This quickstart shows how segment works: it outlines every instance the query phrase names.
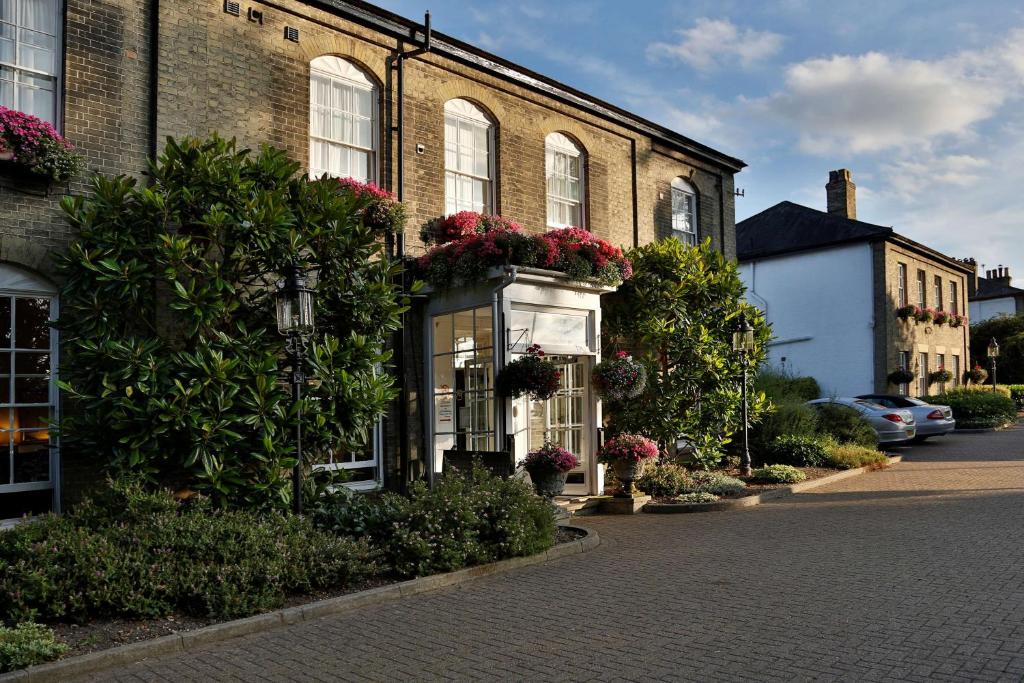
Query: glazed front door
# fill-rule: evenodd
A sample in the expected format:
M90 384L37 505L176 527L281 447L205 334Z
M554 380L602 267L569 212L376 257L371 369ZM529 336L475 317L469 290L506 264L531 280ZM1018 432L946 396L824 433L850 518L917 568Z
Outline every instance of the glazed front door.
M550 356L548 357L562 372L560 389L553 397L545 401L530 400L529 409L529 449L533 450L548 442L561 446L576 455L581 464L569 474L565 493L583 496L592 492L592 456L590 445L589 413L590 407L590 357Z

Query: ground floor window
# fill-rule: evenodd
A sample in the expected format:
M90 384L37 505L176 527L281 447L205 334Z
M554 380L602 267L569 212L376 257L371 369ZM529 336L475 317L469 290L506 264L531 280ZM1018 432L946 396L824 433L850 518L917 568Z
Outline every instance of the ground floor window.
M928 393L928 377L929 371L928 354L923 352L919 354L919 378L918 376L919 384L918 390L920 396L926 396Z
M955 387L960 385L961 381L961 375L962 371L959 356L955 354L951 356L951 363L952 385Z
M945 370L945 354L936 354L936 370ZM944 393L946 389L946 383L941 381L938 385L939 393Z
M906 371L910 369L911 359L911 351L899 351L899 369ZM905 383L901 383L898 387L899 394L904 396L909 394L909 384Z
M378 422L374 428L367 444L364 448L345 453L331 454L328 462L318 465L315 469L324 470L343 470L349 475L345 485L354 489L361 490L377 488L381 482L381 463L383 447L382 422Z
M435 467L440 472L444 450L492 451L496 449L495 427L494 366L494 346L491 307L481 307L432 317L433 404Z

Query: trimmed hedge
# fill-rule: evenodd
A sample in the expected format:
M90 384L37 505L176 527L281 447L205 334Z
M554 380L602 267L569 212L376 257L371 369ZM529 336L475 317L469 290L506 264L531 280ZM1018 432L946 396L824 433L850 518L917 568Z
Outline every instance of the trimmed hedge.
M860 467L869 466L880 468L888 463L888 458L885 454L875 449L853 444L830 444L824 466L839 469L852 469Z
M762 368L754 379L753 386L754 390L762 392L770 399L774 401L796 400L802 402L816 399L822 396L820 386L813 377L795 376L783 371L773 368Z
M1009 388L1011 398L1013 399L1017 406L1018 410L1024 410L1024 385L1020 384L1016 384L1014 385L1007 385L1008 390Z
M776 464L757 469L753 471L753 478L759 481L773 483L797 483L806 480L806 474L795 467L788 465L782 465Z
M961 387L936 395L925 397L924 400L930 403L950 406L957 423L957 429L971 429L1001 427L1016 420L1018 410L1017 405L1009 395L1009 388L1005 393L1000 391L986 391Z
M638 489L652 496L665 497L679 495L686 487L689 477L686 469L680 465L668 462L652 462L645 467L643 473L636 483Z
M764 452L761 458L765 464L776 465L789 465L799 467L822 467L828 459L830 445L828 441L818 437L791 435L784 435L776 438Z
M156 617L177 611L196 616L223 619L245 616L282 606L288 594L348 586L372 575L377 567L366 541L338 537L316 529L307 518L213 509L205 498L179 503L168 492L151 493L133 486L118 486L101 501L87 501L67 515L44 515L4 533L0 545L0 616L7 624L36 619L81 622L97 617Z
M388 492L375 496L343 492L318 504L313 516L318 527L340 535L367 539L379 556L388 573L401 577L423 576L512 557L536 554L554 545L556 527L551 506L520 480L495 477L476 467L467 477L457 473L443 476L432 490L423 482L413 483L407 496Z

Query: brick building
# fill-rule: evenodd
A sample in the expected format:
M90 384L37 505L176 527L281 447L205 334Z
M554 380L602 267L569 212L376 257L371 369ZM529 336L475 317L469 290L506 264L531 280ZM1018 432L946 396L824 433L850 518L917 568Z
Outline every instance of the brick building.
M420 255L419 226L430 218L465 209L502 214L535 231L577 223L618 246L629 247L671 235L693 242L706 238L730 257L735 255L733 177L745 164L709 147L415 22L358 1L332 0L8 0L0 4L0 28L18 37L12 50L0 53L0 104L51 120L84 155L90 172L131 174L145 183L147 162L167 136L204 136L215 131L251 147L266 143L282 148L312 172L355 177L394 190L407 205L407 237L398 244L407 256ZM566 347L566 359L578 381L559 400L588 406L571 424L543 426L577 438L591 450L601 408L589 392L588 370L599 358L600 292L581 289L539 273L523 273L502 289L502 310L468 296L439 305L436 296L411 316L400 348L407 352L403 416L386 420L371 452L345 462L368 486L422 476L438 470L441 446L466 446L467 430L460 426L467 373L459 345L471 342L477 359L485 326L492 339L511 333L506 320L527 310L555 330L587 318L581 339ZM57 335L46 332L45 319L60 312L51 256L73 237L59 210L60 195L86 192L85 176L64 187L40 187L6 171L0 163L0 305L11 307L12 354L44 353L51 367L47 377L22 376L12 359L6 440L11 476L0 484L5 517L24 509L40 509L61 498L61 471L70 483L79 467L73 456L62 458L41 417L58 412L60 400L52 381L59 353ZM525 434L538 426L513 425L521 411L551 413L547 406L499 406L488 393L483 446L497 449L514 428ZM451 432L437 443L437 396L433 366L447 352L453 374ZM494 342L482 370L487 393L495 369L518 351L512 345ZM599 489L598 467L589 462L577 485L588 491ZM43 329L47 348L20 349L16 340ZM452 324L448 352L438 350L434 328ZM35 382L43 388L22 398L20 387ZM468 314L472 333L458 337ZM421 393L435 395L420 406Z
M942 385L929 384L929 374L941 369L951 371L955 385L969 364L969 331L966 323L905 320L895 315L899 308L911 306L942 312L940 319L967 315L968 285L973 272L970 264L948 257L887 227L856 220L855 186L847 169L830 172L826 213L785 201L737 224L738 254L749 299L764 310L776 336L769 349L769 362L797 373L816 377L826 395L854 396L859 394L894 391L919 397L942 389ZM893 386L887 377L897 369L912 371L916 381Z

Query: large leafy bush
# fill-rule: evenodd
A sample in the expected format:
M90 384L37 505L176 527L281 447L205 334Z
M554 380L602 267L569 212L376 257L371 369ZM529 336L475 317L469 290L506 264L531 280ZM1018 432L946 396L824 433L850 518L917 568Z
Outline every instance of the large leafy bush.
M987 348L993 337L998 341L1000 349L997 370L997 379L1008 384L1024 383L1024 313L1015 315L1001 315L979 323L972 323L970 331L971 357L980 360L987 370ZM978 383L984 383L987 376L987 371L985 377L973 380Z
M669 462L656 462L649 464L645 467L642 475L636 482L637 488L650 495L660 497L675 496L686 489L689 478L685 468L677 464Z
M288 470L294 465L293 408L280 378L283 340L276 332L273 305L274 286L287 264L296 258L315 270L317 334L310 348L303 422L306 468L335 452L362 447L393 395L392 378L377 369L389 359L383 349L388 334L398 326L403 303L394 280L398 266L385 254L381 231L361 220L366 207L378 198L333 180L310 181L296 176L299 166L269 147L256 154L236 150L233 140L171 140L152 168L153 186L140 189L133 179L96 177L91 196L65 199L64 208L79 236L59 262L62 274L63 388L75 403L60 427L65 450L97 454L114 473L135 472L163 484L203 491L219 506L285 507L291 498Z
M819 435L819 426L818 415L815 409L800 400L789 399L774 404L764 410L756 424L752 425L750 439L752 449L760 455L759 460L764 460L775 441L781 437L792 437L813 439Z
M604 298L602 319L605 348L628 347L647 369L647 387L639 399L607 402L614 431L640 433L655 439L664 450L684 434L695 446L694 458L703 466L710 466L721 457L721 450L741 424L740 378L741 370L739 359L730 346L739 313L744 312L755 328L756 348L749 360L754 370L763 361L770 332L762 313L743 301L744 288L735 263L711 247L709 240L692 248L673 238L636 248L627 254L633 265L633 277L624 283L616 294ZM751 398L752 414L755 418L765 404L763 395L753 391Z
M0 548L0 618L8 622L36 619L80 622L100 616L151 617L178 611L202 617L234 618L282 606L286 594L349 586L375 572L375 562L365 541L343 538L315 529L309 520L291 516L214 509L202 498L179 504L169 493L147 493L136 487L118 489L107 500L84 503L66 516L46 515L5 533Z
M798 376L784 370L770 367L764 367L758 371L756 378L753 383L754 389L764 393L767 398L773 401L795 400L804 401L814 400L821 396L821 389L815 378L807 376Z
M443 476L433 489L420 482L413 484L407 496L388 492L373 497L343 493L322 500L315 514L316 525L339 535L367 539L380 554L382 563L387 570L400 577L423 576L512 557L529 555L544 551L554 544L555 525L551 506L532 492L521 480L495 477L476 467L467 477L456 473Z
M813 437L793 435L784 435L776 438L761 455L760 459L766 464L789 465L799 467L822 467L827 461L831 443L818 437Z
M1014 421L1017 417L1017 405L1014 400L1004 393L963 388L957 388L938 395L929 396L922 399L929 403L950 406L958 428L986 428L999 427Z
M877 433L868 421L855 409L841 404L828 402L813 405L818 417L818 430L821 435L829 437L838 443L845 443L854 444L866 447L876 447L878 443Z

